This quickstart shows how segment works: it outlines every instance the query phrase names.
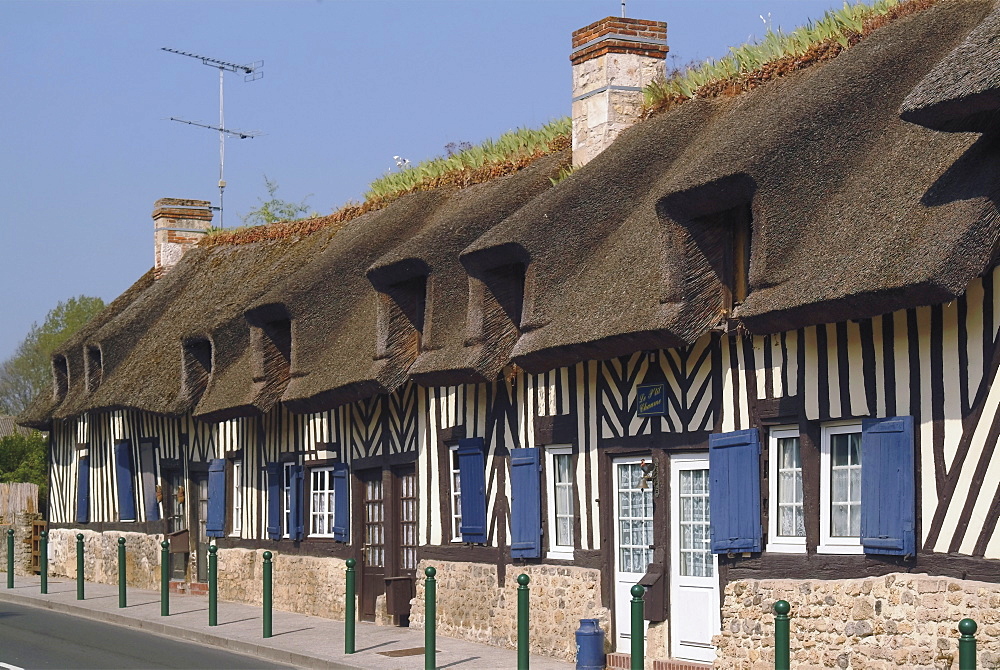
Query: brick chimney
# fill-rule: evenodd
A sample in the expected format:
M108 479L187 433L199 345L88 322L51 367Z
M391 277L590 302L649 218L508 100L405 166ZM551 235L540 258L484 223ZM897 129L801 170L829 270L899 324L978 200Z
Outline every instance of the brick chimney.
M204 236L211 224L213 214L210 201L166 198L155 201L152 217L154 221L155 261L155 274L157 279L171 269L181 258L185 252L197 244Z
M668 25L664 22L615 17L607 17L572 33L572 51L571 55L573 82L572 115L573 131L573 165L578 166L585 164L611 144L620 132L638 120L643 102L642 88L655 78L664 74L664 63L668 50L666 39Z

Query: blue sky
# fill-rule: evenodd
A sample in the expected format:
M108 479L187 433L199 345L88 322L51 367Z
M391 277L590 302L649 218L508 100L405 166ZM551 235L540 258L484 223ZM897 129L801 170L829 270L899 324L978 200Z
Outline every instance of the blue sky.
M378 0L165 2L0 0L0 198L4 204L0 217L0 361L11 355L34 321L39 323L57 302L82 293L112 300L147 270L153 262L152 205L162 196L218 201L218 138L212 131L168 121L173 116L213 125L218 123L218 69L159 49L167 47L237 63L264 60L262 80L246 83L236 74L225 74L226 127L263 132L260 137L226 142L225 225L232 226L265 195L263 174L280 184L278 197L297 201L304 198L322 215L361 197L370 182L394 167L394 154L416 161L442 154L448 142L477 142L520 126L536 127L570 112L570 32L601 18L620 14L620 0ZM764 32L760 16L770 14L774 27L792 28L840 4L834 0L628 0L630 17L667 21L672 64L724 56L728 48Z

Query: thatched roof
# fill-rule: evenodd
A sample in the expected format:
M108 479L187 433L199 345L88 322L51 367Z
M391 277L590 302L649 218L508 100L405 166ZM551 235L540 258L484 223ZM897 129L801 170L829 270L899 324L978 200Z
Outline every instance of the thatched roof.
M952 299L992 264L1000 230L1000 163L994 130L984 135L943 132L900 118L900 109L964 44L991 42L976 36L997 20L994 5L984 0L943 0L931 9L895 21L836 58L736 97L693 100L625 131L609 149L553 188L549 180L565 157L552 155L513 175L462 190L444 189L405 196L386 208L304 237L195 249L161 280L143 279L63 348L70 365L70 391L61 402L42 398L20 421L32 425L94 409L132 407L170 415L190 411L207 420L264 412L280 402L294 412L316 411L394 389L409 379L428 386L494 378L511 362L533 371L651 348L678 346L735 323L757 334L858 318ZM732 227L728 212L752 214L752 251L747 298L727 315L720 265ZM200 339L212 341L212 371L206 387L183 372L185 344ZM91 392L79 383L85 345L102 346L104 380ZM405 302L426 287L426 305L416 322ZM971 73L969 82L997 76L992 71Z
M937 64L902 103L902 118L938 130L963 131L981 131L1000 127L1000 4L946 57Z

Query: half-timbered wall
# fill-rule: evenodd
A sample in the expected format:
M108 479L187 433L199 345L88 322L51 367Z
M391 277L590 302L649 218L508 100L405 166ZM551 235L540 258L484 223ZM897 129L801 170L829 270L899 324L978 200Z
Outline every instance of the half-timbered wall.
M466 437L483 437L486 447L486 498L489 517L487 544L494 546L509 536L505 500L509 500L508 449L536 446L534 417L573 416L576 424L576 508L580 513L581 549L600 547L600 523L592 501L598 496L598 449L644 435L653 446L657 435L725 432L758 426L755 407L762 401L796 398L806 420L819 422L874 416L912 415L916 424L923 550L1000 558L997 518L1000 513L1000 459L992 458L1000 427L1000 384L993 384L1000 359L997 336L1000 319L1000 271L971 283L966 295L948 304L912 309L855 322L825 324L767 336L706 336L690 347L633 354L604 361L589 361L537 375L511 368L494 383L428 388L408 384L398 391L316 414L292 415L280 407L264 416L207 424L185 417L174 419L132 411L96 413L53 423L50 518L55 522L74 522L78 444L90 446L91 521L115 521L118 517L113 449L118 440L129 439L137 468L140 437L156 437L158 458L200 462L238 452L244 463L243 537L264 538L265 463L291 457L303 463L317 458L317 445L337 445L348 462L380 455L417 452L420 544L443 545L442 496L448 496L450 483L442 478L440 433L459 426ZM666 414L644 418L637 413L637 385L652 382L665 384ZM143 500L142 479L137 478L137 499Z

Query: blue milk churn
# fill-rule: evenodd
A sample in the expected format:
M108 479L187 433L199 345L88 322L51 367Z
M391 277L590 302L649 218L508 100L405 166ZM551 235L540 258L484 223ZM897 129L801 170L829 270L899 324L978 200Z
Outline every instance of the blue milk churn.
M597 619L580 619L580 626L576 632L577 650L577 661L576 670L603 670L605 666L605 655L604 651L605 641L605 633L600 627Z

